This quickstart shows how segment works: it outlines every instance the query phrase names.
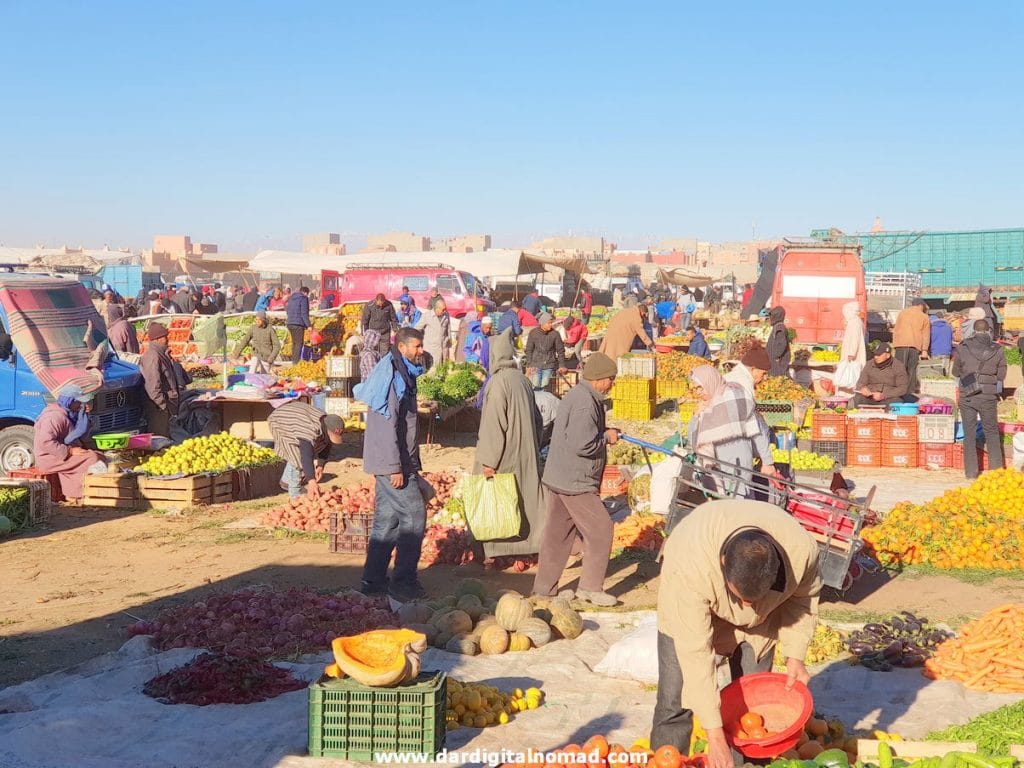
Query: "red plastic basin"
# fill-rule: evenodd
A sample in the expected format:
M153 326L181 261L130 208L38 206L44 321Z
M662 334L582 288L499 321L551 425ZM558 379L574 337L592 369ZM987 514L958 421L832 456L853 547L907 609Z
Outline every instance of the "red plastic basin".
M796 746L805 725L813 713L813 698L805 685L797 682L790 691L785 688L787 676L779 673L765 672L743 676L721 691L721 712L726 736L729 742L746 757L757 758L774 758ZM766 729L775 733L771 736L761 739L741 739L736 736L740 719L747 711L759 714L764 718Z

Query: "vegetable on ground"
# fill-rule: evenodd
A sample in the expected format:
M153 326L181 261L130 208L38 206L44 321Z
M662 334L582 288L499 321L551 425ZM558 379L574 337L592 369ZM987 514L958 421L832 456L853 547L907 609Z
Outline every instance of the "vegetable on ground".
M953 680L961 682L967 689L1000 693L1024 692L1024 605L1008 604L987 612L981 618L964 625L958 637L942 643L931 658L925 664L925 675L934 679Z
M235 658L213 653L203 653L187 663L149 680L143 685L143 693L166 704L190 704L198 706L217 704L247 704L266 700L287 692L303 689L308 684L296 678L287 670L256 660Z

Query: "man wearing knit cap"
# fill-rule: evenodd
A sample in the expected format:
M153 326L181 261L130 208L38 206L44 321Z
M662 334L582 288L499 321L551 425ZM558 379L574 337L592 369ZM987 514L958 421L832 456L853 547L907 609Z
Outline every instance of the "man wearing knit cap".
M147 328L148 346L140 361L139 368L143 378L146 397L145 402L145 413L150 433L169 437L169 425L171 417L177 416L181 393L174 367L174 362L167 348L167 329L159 323L151 322Z
M857 382L853 402L854 406L869 405L882 406L897 402L916 402L917 398L909 392L909 376L907 370L899 360L893 357L891 345L887 343L879 343L874 351L872 359L868 360Z
M724 378L727 382L740 384L752 398L755 394L755 388L767 375L772 364L764 347L757 345L750 348L743 356L740 361Z
M606 463L606 448L618 441L618 430L606 428L604 397L611 389L617 373L616 362L603 353L594 353L583 365L582 380L564 396L554 424L548 458L542 480L547 490L547 519L541 541L538 570L533 590L536 595L574 597L594 605L608 607L616 605L616 598L604 592L603 585L612 546L613 524L599 496L601 479ZM577 591L558 592L558 584L577 536L583 541L583 567Z
M547 385L556 369L561 373L566 372L564 344L560 336L554 329L554 318L548 312L541 312L538 318L538 327L532 330L528 335L525 348L525 362L527 373L535 390L543 390Z

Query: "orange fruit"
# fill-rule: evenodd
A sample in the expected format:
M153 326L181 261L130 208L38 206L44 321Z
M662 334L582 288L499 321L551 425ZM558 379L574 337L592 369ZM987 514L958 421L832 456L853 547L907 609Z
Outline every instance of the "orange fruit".
M609 744L606 738L602 735L596 735L591 737L583 744L582 751L588 754L592 752L596 752L599 758L603 759L607 757L609 753Z
M761 715L754 712L746 712L740 719L740 724L743 730L749 733L757 728L762 728L764 724L764 720Z
M683 757L677 748L671 745L666 745L657 749L654 754L653 763L656 768L681 768L683 761Z
M748 731L749 738L754 739L763 739L767 737L768 733L763 727L756 727Z

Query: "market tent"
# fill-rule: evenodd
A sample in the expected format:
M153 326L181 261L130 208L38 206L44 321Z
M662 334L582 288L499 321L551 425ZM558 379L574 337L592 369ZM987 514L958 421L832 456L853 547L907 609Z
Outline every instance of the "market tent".
M496 249L478 252L464 253L432 252L384 252L348 254L340 256L314 254L276 250L263 250L248 262L249 268L255 271L288 274L317 275L323 270L344 271L354 265L445 264L479 277L501 277L544 273L549 265L581 273L587 271L586 259L556 256L513 249Z
M704 287L717 282L725 281L728 276L720 276L702 275L690 272L682 269L677 268L669 270L659 269L658 274L659 282L666 284L692 287Z
M234 272L245 272L250 271L249 263L249 259L233 260L218 260L203 258L185 258L184 260L188 267L202 273L220 274Z

